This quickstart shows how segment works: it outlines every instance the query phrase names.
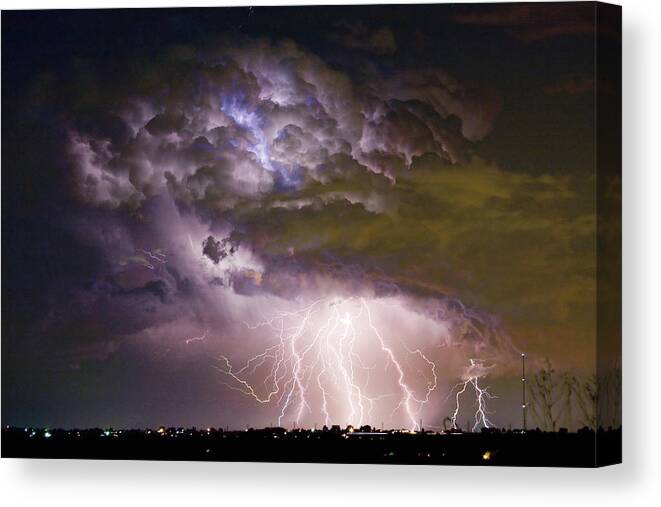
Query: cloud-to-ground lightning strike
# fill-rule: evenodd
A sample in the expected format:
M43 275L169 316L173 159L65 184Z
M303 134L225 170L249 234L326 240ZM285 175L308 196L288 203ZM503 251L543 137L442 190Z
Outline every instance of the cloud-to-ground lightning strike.
M376 403L389 398L395 400L393 414L403 413L411 430L419 429L419 414L437 386L436 366L420 349L411 350L400 343L388 343L374 322L368 302L362 298L320 299L297 311L280 313L255 325L246 324L252 329L267 328L276 332L276 343L248 360L240 369L235 369L227 357L221 355L221 365L218 369L233 381L228 386L250 396L262 404L273 403L280 407L278 425L289 419L299 426L304 416L320 416L326 425L343 422L360 426L372 422L372 414ZM384 371L390 375L395 392L376 393L374 383L370 384L370 375L377 365L369 365L365 355L366 349L374 361L374 351L385 366ZM261 381L252 381L261 372L266 372ZM415 369L406 365L411 361L417 361Z
M494 397L489 392L487 387L481 387L478 380L486 375L488 368L481 361L474 359L470 359L470 365L467 369L461 382L454 386L450 393L455 393L455 409L450 419L453 429L457 429L457 419L460 409L460 399L462 394L464 394L469 386L474 390L476 398L476 409L472 431L474 431L481 425L487 429L494 424L488 419L486 405L486 401Z

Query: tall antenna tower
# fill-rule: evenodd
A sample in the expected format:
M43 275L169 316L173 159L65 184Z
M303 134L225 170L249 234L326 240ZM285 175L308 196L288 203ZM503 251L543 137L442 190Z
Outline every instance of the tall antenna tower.
M522 365L522 375L521 379L522 383L522 413L523 431L525 432L527 429L526 410L527 406L526 401L526 384L525 361L525 353L521 353Z

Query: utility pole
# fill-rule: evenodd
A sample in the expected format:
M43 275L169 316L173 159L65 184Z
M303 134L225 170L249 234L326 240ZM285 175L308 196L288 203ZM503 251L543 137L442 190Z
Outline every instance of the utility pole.
M521 377L522 385L522 413L523 429L524 433L527 429L526 412L527 405L526 404L526 384L525 361L525 353L521 353L522 365L522 379Z

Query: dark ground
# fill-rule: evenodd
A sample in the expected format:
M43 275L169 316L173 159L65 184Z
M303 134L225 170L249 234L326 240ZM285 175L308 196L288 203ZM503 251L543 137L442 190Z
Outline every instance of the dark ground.
M345 430L325 431L271 429L238 431L202 430L175 428L156 430L49 430L4 427L2 433L2 457L100 459L300 462L337 463L481 465L591 467L621 462L621 430L598 431L582 430L577 433L529 431L524 434L514 431L489 430L478 433L422 433L412 434L404 432L370 433L359 432L349 433Z

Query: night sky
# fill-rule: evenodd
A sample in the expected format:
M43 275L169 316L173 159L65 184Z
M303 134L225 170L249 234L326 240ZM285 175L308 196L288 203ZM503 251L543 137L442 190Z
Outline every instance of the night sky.
M251 8L2 12L2 423L20 425L129 427L163 425L259 426L358 422L396 426L410 426L406 405L429 425L439 426L454 408L453 386L474 377L490 389L489 420L502 427L520 422L520 353L528 354L531 372L550 360L554 368L587 376L595 371L595 67L594 4ZM604 19L604 49L620 44ZM265 402L274 384L268 377L280 356L277 392ZM617 93L616 83L600 82L606 100ZM292 335L297 355L306 353L297 372L291 353ZM457 415L462 424L475 412L470 405ZM263 352L242 374L229 375ZM319 383L327 387L326 418ZM282 330L289 338L278 357ZM374 407L360 409L361 395ZM351 361L354 378L345 379Z

